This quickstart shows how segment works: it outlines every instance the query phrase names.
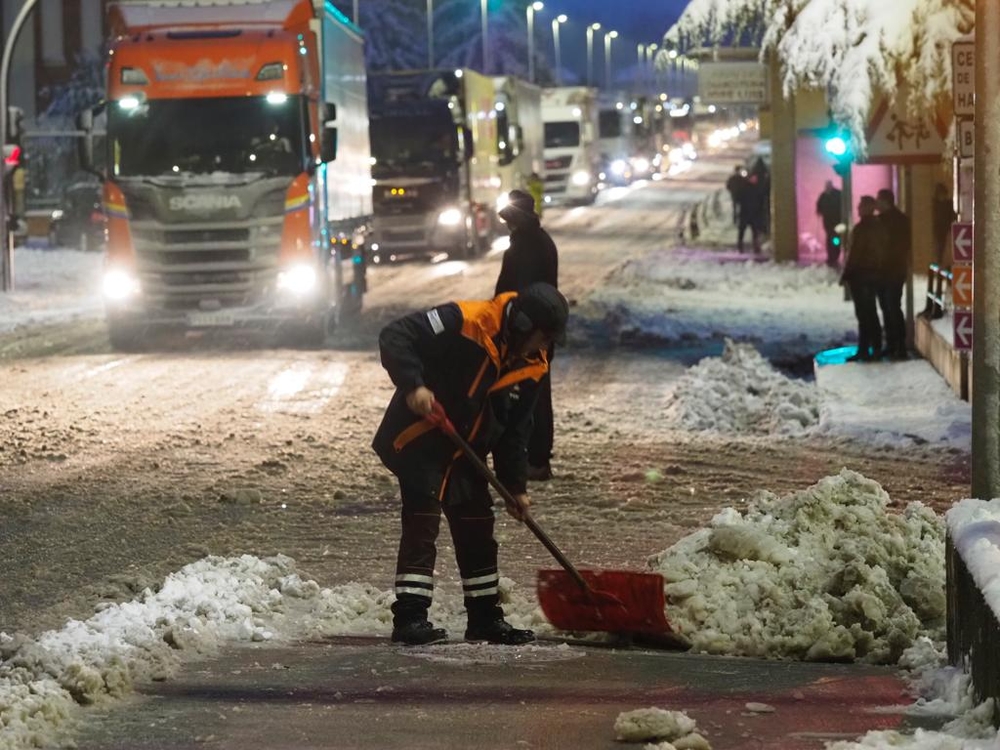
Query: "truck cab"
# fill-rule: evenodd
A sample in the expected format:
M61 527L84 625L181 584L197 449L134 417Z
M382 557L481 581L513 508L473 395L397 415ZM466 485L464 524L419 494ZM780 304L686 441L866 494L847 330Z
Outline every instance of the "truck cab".
M596 104L596 90L588 87L559 87L543 89L542 116L544 125L545 199L548 204L589 204L594 202L599 189L600 157L598 138L598 112Z
M602 97L599 113L599 148L601 156L601 179L607 185L627 185L633 180L632 158L634 149L633 126L633 112L630 102L622 96L613 96L608 98Z
M227 1L205 0L177 5L149 1L112 3L109 10L113 37L108 64L106 117L107 147L103 194L108 227L107 268L104 284L110 338L117 348L130 348L153 327L211 328L252 327L283 330L319 342L342 315L358 310L364 289L364 243L371 214L369 153L362 35L340 14L319 0Z
M369 78L374 185L373 190L374 222L371 248L372 260L377 263L417 256L434 257L470 258L487 251L496 233L496 210L501 191L501 142L498 135L496 100L492 79L469 69L408 71L374 74Z

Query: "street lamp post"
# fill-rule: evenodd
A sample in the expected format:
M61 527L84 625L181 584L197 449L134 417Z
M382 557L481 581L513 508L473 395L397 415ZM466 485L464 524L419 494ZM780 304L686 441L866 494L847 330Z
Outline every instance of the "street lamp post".
M649 81L651 88L655 90L657 81L656 68L656 52L659 46L655 43L646 45L647 58L649 66Z
M643 89L645 74L645 60L646 56L645 51L645 45L641 43L637 43L637 57L636 80L635 82L637 91Z
M604 37L605 71L605 87L610 90L612 86L611 71L612 67L611 62L611 41L618 37L618 31L612 30L605 33Z
M554 47L555 57L555 78L557 86L561 84L561 70L559 26L567 21L567 15L561 14L552 20L552 27Z
M586 81L588 87L593 85L593 31L601 29L601 24L596 22L589 25L586 30L587 75Z
M433 0L427 0L427 27L428 49L428 69L434 69L434 49L433 26Z
M535 83L535 68L534 53L534 18L535 12L542 10L544 6L543 2L536 1L528 5L526 9L527 21L528 45L528 79L530 83Z
M489 75L490 65L488 50L488 23L487 19L488 9L488 0L481 0L481 18L482 40L482 45L483 73Z

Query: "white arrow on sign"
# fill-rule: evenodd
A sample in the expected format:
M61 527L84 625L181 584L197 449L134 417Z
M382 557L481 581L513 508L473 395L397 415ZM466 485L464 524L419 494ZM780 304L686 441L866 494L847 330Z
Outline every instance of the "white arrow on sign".
M971 350L972 344L973 324L971 311L955 311L954 316L954 337L955 349Z
M952 235L954 250L954 260L957 262L971 262L973 259L973 239L974 241L973 226L971 223L954 223Z
M958 280L954 282L954 287L957 292L959 297L964 299L971 296L971 291L973 287L973 283L971 277L967 275L961 275Z

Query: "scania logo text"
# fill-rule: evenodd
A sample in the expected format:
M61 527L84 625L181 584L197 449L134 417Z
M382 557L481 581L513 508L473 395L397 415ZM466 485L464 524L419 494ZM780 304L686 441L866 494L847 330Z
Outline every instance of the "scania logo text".
M243 207L238 195L224 195L209 193L193 194L171 197L169 201L170 211L202 211L239 208Z

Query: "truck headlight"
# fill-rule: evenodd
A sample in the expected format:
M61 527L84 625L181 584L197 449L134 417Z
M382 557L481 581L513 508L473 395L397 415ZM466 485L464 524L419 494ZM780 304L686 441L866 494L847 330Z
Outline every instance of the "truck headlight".
M438 215L438 224L445 226L455 226L461 223L463 216L461 210L455 206L444 210Z
M633 161L633 166L636 171L640 173L644 173L648 172L650 168L650 164L649 160L644 157L636 157Z
M102 280L102 290L105 297L110 300L118 302L127 300L136 295L140 292L140 284L135 275L126 269L118 268L111 268L106 271Z
M619 176L625 174L627 167L626 162L622 159L616 159L610 165L612 173Z
M277 279L277 287L279 291L288 292L296 296L304 296L310 293L316 288L318 280L316 270L312 265L302 264L297 264L279 272Z
M591 176L589 172L585 170L580 170L572 173L570 180L573 185L580 186L590 185L591 180Z

